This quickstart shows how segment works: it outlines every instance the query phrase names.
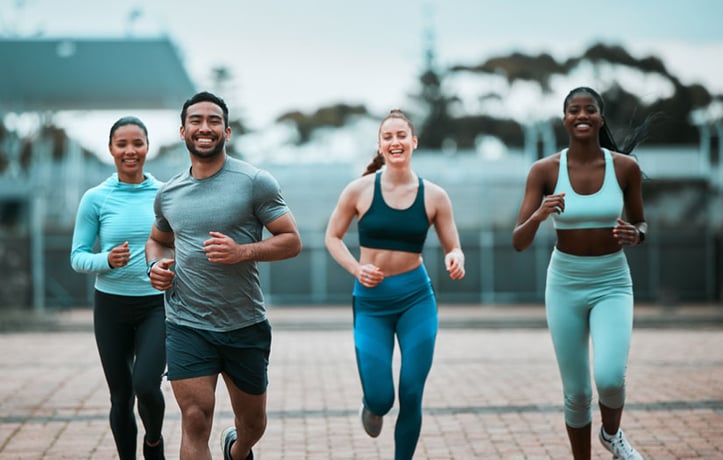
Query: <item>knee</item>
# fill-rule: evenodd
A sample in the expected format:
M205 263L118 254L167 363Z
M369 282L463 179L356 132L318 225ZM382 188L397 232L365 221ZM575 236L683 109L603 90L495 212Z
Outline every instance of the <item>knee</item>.
M392 390L391 392L383 392L369 393L364 396L364 405L373 413L377 415L385 415L390 411L394 403L394 394Z
M267 419L265 415L259 415L261 416L246 417L242 419L241 425L243 428L245 433L247 433L248 437L252 439L257 439L261 437L264 433L266 428L267 423Z
M599 394L613 392L618 392L625 386L625 373L626 369L624 364L617 363L614 365L600 365L595 371L594 380Z
M199 436L210 436L213 415L212 411L205 410L201 406L195 405L190 405L181 408L182 423L184 432L189 435L193 434Z
M618 408L623 406L625 398L625 383L623 377L614 377L610 378L601 378L596 380L596 384L598 392L600 403L611 408Z
M140 401L152 401L159 398L162 399L162 393L160 389L160 381L152 381L148 379L143 380L139 379L134 382L134 390L137 397Z
M400 385L399 398L400 407L412 407L419 406L421 409L421 405L423 394L423 388L419 385Z
M134 393L131 391L125 389L121 390L115 389L110 394L111 405L115 408L125 408L132 409L134 401Z
M583 391L578 393L565 393L564 407L566 423L570 426L575 427L580 427L590 423L592 416L591 404L592 398L592 393L587 391Z

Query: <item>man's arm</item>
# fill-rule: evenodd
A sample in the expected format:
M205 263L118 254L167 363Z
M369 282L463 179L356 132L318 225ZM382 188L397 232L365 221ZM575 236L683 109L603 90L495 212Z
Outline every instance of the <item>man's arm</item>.
M210 238L204 242L204 251L210 263L217 263L233 264L245 261L252 261L265 262L282 260L294 257L300 253L302 246L300 235L293 215L289 212L266 225L266 228L273 236L254 243L241 244L237 243L230 237L220 232L209 232Z
M174 236L173 232L163 232L153 225L148 239L145 246L146 262L148 267L147 272L152 286L157 289L161 290L165 290L171 287L173 279L175 275L169 268L175 261Z

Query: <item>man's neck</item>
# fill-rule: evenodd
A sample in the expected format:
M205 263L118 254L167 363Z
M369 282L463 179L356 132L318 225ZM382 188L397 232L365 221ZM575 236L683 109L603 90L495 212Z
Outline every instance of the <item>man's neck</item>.
M215 174L220 170L221 170L226 162L227 158L225 151L224 151L210 158L204 158L191 154L191 175L196 179L202 179L207 178Z

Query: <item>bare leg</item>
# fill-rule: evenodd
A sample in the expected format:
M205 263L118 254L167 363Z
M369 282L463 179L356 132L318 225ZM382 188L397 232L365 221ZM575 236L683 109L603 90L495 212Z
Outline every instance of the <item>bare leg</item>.
M211 454L209 446L209 440L212 427L215 402L215 391L218 375L177 380L171 382L175 398L181 411L182 431L180 454L180 460L211 460Z
M573 428L566 425L574 460L591 460L591 423L581 428Z
M605 433L611 436L615 435L617 433L620 426L623 411L622 407L618 409L613 409L605 406L599 403L601 414L602 422Z
M222 375L226 384L234 414L234 421L237 432L237 440L233 442L231 449L231 454L234 459L246 459L250 453L251 449L261 438L265 431L267 422L266 409L266 400L267 396L266 392L258 395L249 394L239 389L228 376L224 372Z

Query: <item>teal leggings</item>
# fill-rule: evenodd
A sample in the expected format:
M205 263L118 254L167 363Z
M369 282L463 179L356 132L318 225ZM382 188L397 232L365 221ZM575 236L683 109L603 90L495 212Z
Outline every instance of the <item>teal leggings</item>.
M548 268L545 298L547 320L563 384L565 422L569 427L578 428L588 425L592 420L591 402L592 398L589 345L592 340L594 377L600 404L615 409L621 408L625 401L625 375L631 338L633 318L633 294L631 277L626 258L622 250L612 254L594 257L586 257L567 254L555 249L552 254Z
M357 364L362 386L364 404L373 414L386 415L394 404L394 386L392 364L395 334L401 351L401 365L399 381L399 412L395 428L395 460L412 460L421 429L422 417L422 400L425 382L431 368L438 325L437 304L426 270L423 265L416 269L399 275L384 278L383 282L373 288L367 288L356 282L354 290L354 335Z

